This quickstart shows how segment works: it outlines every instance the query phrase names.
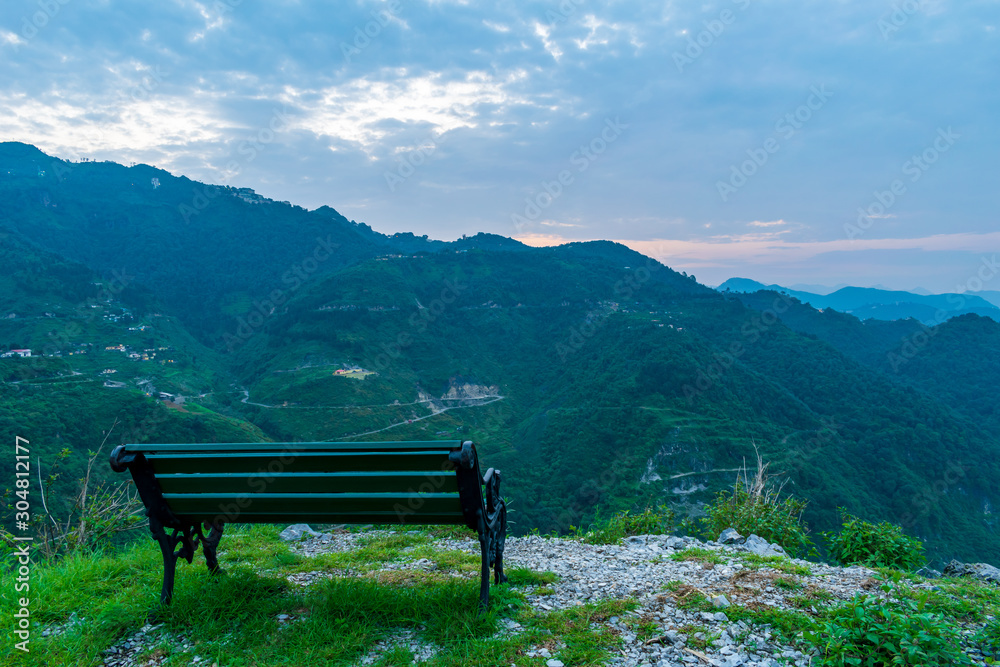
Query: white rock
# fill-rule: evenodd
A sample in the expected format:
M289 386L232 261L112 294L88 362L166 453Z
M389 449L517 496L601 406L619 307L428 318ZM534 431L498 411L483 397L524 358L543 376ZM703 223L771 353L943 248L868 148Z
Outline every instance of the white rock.
M298 541L306 537L316 537L321 534L315 531L311 527L306 524L294 524L284 529L279 536L283 541Z

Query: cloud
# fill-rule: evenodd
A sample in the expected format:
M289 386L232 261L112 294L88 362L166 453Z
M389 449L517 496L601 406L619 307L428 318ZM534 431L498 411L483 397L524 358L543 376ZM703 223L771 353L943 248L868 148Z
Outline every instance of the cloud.
M528 246L537 247L543 247L563 245L572 241L555 234L529 233L512 237Z
M405 67L393 71L382 72L379 77L356 79L345 85L319 90L303 90L288 88L278 96L281 103L300 109L300 117L295 124L319 137L329 137L354 143L367 154L374 154L381 143L394 135L397 129L410 125L418 125L439 134L459 128L474 128L504 114L509 106L534 105L532 101L509 91L509 84L523 76L523 72L511 72L502 80L487 72L471 71L451 80L439 73L423 76L412 76Z
M0 44L7 45L11 45L15 47L27 43L20 36L13 32L4 30L0 30Z
M147 162L199 180L220 182L233 160L241 167L231 183L312 208L328 204L383 231L412 231L446 239L481 231L515 234L510 213L524 210L524 200L568 169L574 178L531 230L540 244L562 238L625 238L710 263L724 247L740 248L749 262L779 261L781 257L858 256L843 245L843 227L898 179L907 186L870 234L927 240L942 234L986 235L996 227L995 147L1000 141L996 32L1000 3L927 1L887 36L877 23L892 10L858 0L823 4L721 2L717 4L591 1L494 3L361 1L331 7L325 3L183 0L161 3L69 1L37 28L31 26L38 0L11 0L0 4L0 113L2 138L25 141L61 156ZM773 137L779 146L727 202L721 201L715 184ZM950 125L962 137L913 182L902 168ZM620 118L628 129L581 171L569 160L597 137L606 119ZM834 94L805 124L786 136L775 124L798 111L818 84ZM250 162L239 149L266 128L277 109L290 120ZM430 146L408 177L390 189L386 181L414 152ZM717 33L705 32L724 8L736 17ZM674 56L690 50L696 57L679 71ZM156 70L164 74L153 88L144 84Z
M636 250L656 258L668 258L699 262L705 265L722 265L727 262L738 261L744 264L776 265L793 261L800 262L831 253L859 253L868 251L917 250L930 252L955 251L977 253L986 248L1000 247L1000 232L941 234L917 238L891 238L798 242L740 237L715 237L703 240L683 241L662 239L650 240L618 240Z

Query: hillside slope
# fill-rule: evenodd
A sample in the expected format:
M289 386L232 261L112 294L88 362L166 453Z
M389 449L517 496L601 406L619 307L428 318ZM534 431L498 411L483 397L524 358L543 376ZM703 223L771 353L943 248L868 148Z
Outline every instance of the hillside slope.
M182 442L266 439L265 434L224 407L232 379L216 355L196 341L176 319L161 313L155 297L141 287L112 275L104 278L81 265L36 248L14 232L0 231L0 263L7 269L0 276L0 354L10 349L30 349L33 356L0 358L0 438L13 443L17 435L29 441L33 481L60 472L49 498L49 506L60 513L76 491L90 451L97 450L108 431L110 447L122 441L168 440ZM8 465L0 478L0 489L14 489L14 467ZM95 471L98 480L111 474L102 458ZM198 403L184 402L184 396L200 395ZM73 453L66 459L58 455L65 449ZM3 520L14 521L11 513Z
M900 383L915 388L994 431L1000 427L1000 415L993 397L995 384L1000 377L1000 324L989 318L966 314L930 327L914 320L885 321L871 320L860 321L856 317L830 310L820 312L793 299L779 316L782 322L796 331L829 343L848 356ZM739 295L741 302L751 307L762 308L779 296L775 291Z
M289 204L267 200L237 188L199 183L146 165L128 167L108 162L66 163L24 144L4 143L0 145L0 224L22 235L41 248L82 264L101 274L117 271L154 290L167 306L205 340L218 340L225 332L234 335L240 321L255 313L266 318L274 301L286 299L309 280L386 249L386 238L363 225L352 223L328 206L313 212Z
M240 350L238 372L249 393L246 416L274 436L313 439L470 437L480 443L487 461L509 473L507 488L518 511L516 530L564 530L588 521L597 506L614 509L664 501L688 513L732 481L735 470L757 445L793 481L789 489L812 503L807 516L817 530L834 527L838 505L869 517L891 519L926 538L935 557L998 557L990 508L997 498L996 436L954 410L847 357L827 343L794 332L763 310L752 310L626 248L603 242L517 252L485 251L408 256L362 263L309 287ZM949 469L953 486L944 493L927 493ZM362 378L336 374L352 367L373 373Z

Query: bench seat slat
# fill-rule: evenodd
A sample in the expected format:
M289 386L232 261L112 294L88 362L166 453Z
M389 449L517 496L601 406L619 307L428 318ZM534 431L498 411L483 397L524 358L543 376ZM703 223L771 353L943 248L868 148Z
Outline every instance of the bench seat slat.
M411 513L462 514L459 494L431 493L424 494L414 493L344 493L306 494L282 493L253 495L224 493L166 494L162 498L176 515L199 515L224 516L228 513L236 514L237 518L225 521L242 521L239 515L251 513L369 514L373 513L391 515Z
M429 449L437 449L450 450L461 446L461 441L388 441L384 442L345 442L237 443L160 444L128 444L123 446L123 451L131 453L186 452L276 452L280 453L297 452L406 451Z
M329 524L393 524L416 525L465 525L464 517L460 514L432 514L420 512L411 514L401 515L395 512L370 513L315 513L301 512L281 513L245 512L234 518L233 523L253 523L276 524L284 523ZM218 517L218 512L205 512L186 515L197 521L212 521ZM475 537L475 530L470 534Z
M172 473L259 473L263 476L276 472L355 472L406 471L423 472L429 470L451 471L455 468L448 458L449 450L421 450L408 452L356 452L326 453L312 452L293 454L283 454L273 451L236 454L201 452L158 454L147 454L146 458L157 476Z
M182 474L159 474L157 479L164 494L238 493L265 494L282 493L342 493L421 492L458 493L457 479L453 472L429 471L408 472L328 472L324 473L298 472L260 475L256 473Z

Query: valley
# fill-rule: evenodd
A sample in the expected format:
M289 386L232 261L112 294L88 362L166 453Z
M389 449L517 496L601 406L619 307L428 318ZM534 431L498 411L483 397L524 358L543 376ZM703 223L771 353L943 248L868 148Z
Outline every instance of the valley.
M1000 439L991 394L1000 344L1000 324L971 312L931 326L913 319L864 321L829 308L821 311L779 292L721 293L621 245L602 241L536 248L486 233L447 243L407 234L382 235L327 208L308 211L280 202L249 203L224 191L185 225L181 211L196 184L149 167L97 163L73 164L40 178L26 163L56 160L18 144L0 144L2 258L7 266L0 303L0 346L32 350L32 357L0 358L0 431L30 438L46 471L67 448L53 494L70 499L88 455L118 419L111 442L298 441L472 439L490 465L502 469L514 533L569 533L608 513L666 504L681 518L697 516L758 450L788 482L784 491L809 502L805 517L815 536L838 525L840 508L871 520L891 520L924 540L933 559L1000 560L995 510L1000 496ZM315 257L318 238L329 255ZM160 186L139 188L152 176Z

